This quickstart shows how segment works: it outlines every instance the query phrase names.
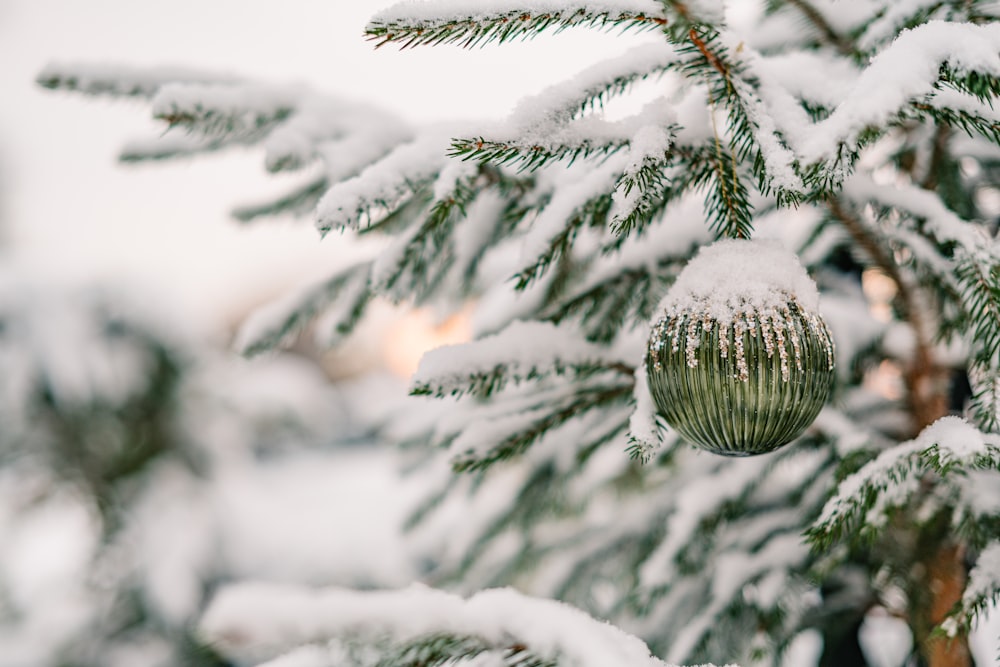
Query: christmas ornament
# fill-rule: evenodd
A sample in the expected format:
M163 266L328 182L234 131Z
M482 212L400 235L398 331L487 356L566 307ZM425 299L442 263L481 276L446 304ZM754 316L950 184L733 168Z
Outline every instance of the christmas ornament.
M661 316L654 326L648 344L646 366L649 387L658 411L681 436L706 450L726 456L748 456L770 452L798 437L818 415L832 388L834 377L834 348L830 332L818 312L818 291L796 257L774 241L724 240L703 248L681 273L660 306Z

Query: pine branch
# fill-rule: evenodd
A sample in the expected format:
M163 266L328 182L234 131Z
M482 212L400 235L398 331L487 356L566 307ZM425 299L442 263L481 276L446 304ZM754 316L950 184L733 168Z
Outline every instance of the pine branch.
M478 398L484 398L502 390L510 383L518 384L554 375L571 374L581 378L608 371L613 371L630 375L632 370L610 355L605 348L568 337L567 331L550 324L517 321L498 333L472 342L433 350L425 354L413 379L411 395L458 396L469 394Z
M555 143L546 145L531 142L523 143L516 140L498 141L478 137L470 139L453 139L448 156L457 157L465 161L475 161L500 166L516 166L519 172L531 172L552 162L566 161L570 164L581 158L587 158L597 155L607 156L615 153L628 145L627 139L597 142L584 138L580 143L568 144Z
M165 160L214 152L232 147L250 144L257 140L257 137L242 137L235 135L219 137L207 137L202 135L173 133L150 139L135 139L128 142L123 146L118 156L119 161L126 164Z
M976 423L992 432L1000 432L1000 368L994 359L988 359L976 358L970 363L967 372L972 391L971 402L971 411Z
M164 85L180 82L233 85L241 83L241 79L231 75L216 74L179 67L144 67L140 68L117 65L77 64L53 64L48 64L36 77L36 84L48 89L72 91L94 96L153 98Z
M945 417L924 429L916 439L887 450L838 485L836 494L828 501L820 516L807 531L807 536L816 550L828 550L837 542L849 536L852 542L873 538L881 529L890 510L905 506L914 495L920 492L920 481L929 471L946 478L953 473L960 475L971 469L1000 469L1000 436L983 433L957 417Z
M391 43L405 49L423 45L456 44L466 48L506 42L518 38L529 38L551 29L557 32L577 26L601 29L644 30L655 29L666 25L667 21L655 3L634 0L635 9L609 10L593 10L587 5L573 7L564 3L550 3L553 9L532 11L512 3L510 9L494 9L489 13L472 15L430 5L426 7L415 7L411 4L398 5L377 15L364 29L368 39L375 42L377 48Z
M295 216L303 215L312 211L322 196L329 189L329 181L325 175L320 175L302 184L285 194L266 202L239 206L232 211L232 216L241 223L248 223L262 217L272 217L287 214Z
M484 449L486 451L469 451L456 455L451 462L456 472L473 472L487 469L494 464L523 454L548 432L592 410L627 403L631 396L631 382L626 385L614 386L580 387L570 397L539 408L531 412L524 412L528 423L517 432Z
M510 589L486 590L466 599L418 585L396 591L360 592L336 588L313 590L280 585L244 584L228 587L214 598L201 623L201 634L228 658L246 660L248 656L280 655L297 646L330 642L350 646L371 660L362 667L386 667L403 664L412 667L427 667L452 664L485 654L509 667L670 667L651 655L644 642L563 603L527 597Z
M794 7L812 24L827 43L833 45L841 55L850 56L854 51L850 42L839 34L821 12L807 0L784 0L790 5Z
M648 384L646 364L642 364L635 369L634 378L633 400L635 407L629 422L627 451L631 459L636 459L645 464L651 460L654 453L663 447L664 440L659 417Z
M910 3L886 3L881 12L865 25L859 35L857 41L858 50L865 54L870 54L889 43L902 32L919 26L929 21L936 13L941 19L940 10L944 3L939 0L920 0Z
M455 260L453 236L457 225L466 216L468 208L485 189L496 184L492 172L469 165L449 165L439 177L434 189L438 197L428 207L425 214L416 220L411 228L399 236L393 244L376 263L372 278L379 289L399 298L412 297L418 302L433 293Z
M278 124L287 119L299 105L302 92L291 89L257 84L220 85L216 84L171 83L161 87L151 101L153 118L164 121L171 127L181 127L188 131L211 137L235 135L249 138L262 138Z
M934 238L939 247L941 268L935 268L945 285L950 278L956 284L942 293L961 316L954 324L970 334L972 341L972 374L977 380L973 398L973 409L978 425L989 431L1000 431L1000 416L994 408L993 388L1000 380L1000 370L996 361L1000 356L1000 261L992 244L980 227L962 220L944 206L937 195L914 187L900 188L879 187L859 175L847 182L844 193L860 203L873 203L884 216L904 214L903 221L915 221L922 224L913 232ZM905 305L905 314L910 320L918 339L918 351L930 349L930 335L916 305L916 299L909 286L903 286L900 293ZM904 285L901 276L891 268L889 275L900 285ZM880 266L894 263L883 256Z
M740 60L723 45L720 33L713 29L701 27L689 30L688 42L678 49L684 57L676 66L688 77L704 78L709 84L709 102L714 113L716 103L726 109L728 117L728 138L724 138L713 123L717 162L748 163L761 193L765 195L774 194L780 206L796 205L803 199L806 187L799 170L798 157L787 143L770 111L757 94L760 83ZM734 193L741 188L737 171L733 168L729 190ZM739 236L743 233L733 226L728 234Z
M1000 602L1000 549L1000 541L992 541L980 554L976 564L969 574L968 583L960 601L940 626L939 633L945 637L954 637L960 634L971 632L978 618L985 615L990 608Z
M521 255L529 262L515 274L515 289L523 291L544 275L547 270L560 259L568 259L570 251L583 230L604 230L612 204L611 191L621 167L621 159L615 158L593 168L567 172L565 181L560 180L550 185L554 193L539 203L538 212L524 236Z
M340 336L348 334L358 322L370 298L368 286L371 263L365 262L354 266L298 293L292 294L257 311L243 324L233 345L242 355L253 356L275 348L285 343L322 312L334 309L342 315L332 325Z
M644 268L627 268L594 284L588 284L585 289L572 289L560 295L543 312L543 316L552 322L559 323L571 318L577 318L590 341L610 343L625 326L632 322L647 321L652 317L654 309L665 290L666 282Z
M563 229L549 240L547 248L530 264L514 275L515 289L524 290L545 274L549 267L561 259L568 256L579 231L586 227L596 227L602 225L607 218L611 203L610 196L602 195L592 199L571 215Z
M336 228L363 228L378 224L379 220L399 209L420 193L431 188L448 161L443 150L448 137L438 129L419 136L412 141L397 146L382 158L371 164L356 176L333 185L321 199L317 206L316 226L323 235Z
M806 129L795 151L807 169L807 184L824 192L832 192L850 173L862 147L884 133L887 128L898 124L918 105L925 104L928 96L942 87L950 87L985 102L998 94L997 78L991 73L1000 69L1000 34L985 26L938 22L931 22L904 33L876 56L856 81L849 97L825 119ZM958 53L970 53L969 49L977 49L977 57L967 58ZM887 81L903 81L905 85L886 86Z
M655 126L645 126L630 142L629 163L615 187L615 207L611 222L611 231L621 239L634 231L640 232L667 201L670 188L670 177L667 173L668 167L674 156L670 150L673 136L677 128L666 129Z
M717 149L709 161L712 170L707 173L706 213L711 227L719 237L740 238L750 238L753 228L753 208L750 202L750 194L740 173L739 163L734 155L717 145Z

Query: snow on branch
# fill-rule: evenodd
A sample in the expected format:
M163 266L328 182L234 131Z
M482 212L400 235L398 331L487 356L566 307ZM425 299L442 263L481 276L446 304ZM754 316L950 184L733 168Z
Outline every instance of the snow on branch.
M763 457L740 460L739 465L722 464L715 470L678 482L684 486L676 495L676 505L667 520L665 528L666 537L647 558L639 572L640 584L647 589L655 589L672 585L678 576L678 557L695 536L704 521L715 514L726 504L746 496L760 481L771 463Z
M378 108L329 96L304 95L289 120L274 130L264 142L266 157L265 161L268 171L275 172L301 168L319 155L318 147L326 148L332 145L338 157L364 165L385 154L393 146L411 137L412 132L403 121ZM361 152L361 159L353 157L354 152ZM347 146L337 144L349 140ZM342 180L336 177L330 180Z
M180 81L205 84L225 84L234 85L242 81L236 76L218 73L209 73L199 70L180 67L132 67L106 64L50 63L36 76L36 83L47 89L75 91L91 95L103 95L115 97L133 97L152 98L164 85Z
M635 408L629 420L628 441L629 445L628 450L631 457L646 463L651 459L654 453L663 446L663 437L652 396L649 389L646 368L644 364L637 367L634 375L635 381L633 396Z
M621 236L627 235L634 229L640 228L656 205L666 199L669 179L665 172L672 157L669 150L673 140L673 133L664 128L651 125L640 129L630 140L627 164L614 189L611 227L615 234Z
M299 103L304 93L301 89L253 83L227 85L192 83L164 84L152 98L152 112L155 118L166 121L171 127L176 126L205 135L250 134L267 131L277 123L289 117Z
M479 396L487 396L503 389L508 382L518 383L552 374L572 373L585 375L612 370L631 373L631 369L627 368L605 348L569 336L566 329L549 323L516 321L498 333L470 343L442 347L426 353L422 358L413 380L411 393L415 395L460 396L467 393Z
M826 549L849 533L855 533L862 538L869 537L884 526L891 509L903 506L918 491L923 473L933 471L942 476L975 468L1000 468L1000 435L983 433L959 417L944 417L926 428L913 440L888 449L839 484L836 493L825 505L820 515L806 533L816 548Z
M508 121L512 127L520 131L527 131L540 125L569 120L589 110L599 109L610 96L626 92L635 83L664 73L677 58L677 53L673 46L665 42L656 42L635 47L618 56L600 62L580 72L567 80L547 88L538 94L524 99L519 102Z
M322 282L286 296L254 312L242 325L235 339L234 346L242 355L251 356L276 348L285 343L320 313L337 313L324 318L325 324L339 336L345 335L351 331L360 319L371 297L369 289L370 262L363 262L333 276Z
M596 166L568 170L558 174L559 178L551 185L553 193L535 218L522 240L521 253L522 267L516 275L516 289L522 290L545 273L548 268L561 257L568 255L581 230L588 227L601 229L605 226L611 203L611 194L624 162L616 156Z
M976 73L993 77L1000 77L1000 24L972 25L933 21L904 32L890 45L878 54L860 75L844 101L833 110L829 117L813 125L796 151L806 164L836 159L839 148L856 145L859 135L868 127L883 127L903 108L933 92L941 80L942 71L968 74Z
M975 565L971 571L962 598L946 619L941 625L941 629L948 637L954 637L960 630L968 632L978 617L986 612L991 605L1000 602L1000 541L994 541L982 550Z
M458 44L463 47L480 46L534 36L551 28L557 32L567 28L581 26L597 28L618 27L625 29L652 29L666 25L667 21L661 4L652 0L596 0L580 2L567 2L563 0L479 0L475 2L459 0L433 0L425 2L402 2L376 14L366 28L364 33L379 47L390 43L405 48L421 45Z
M352 178L414 136L409 125L375 107L316 92L302 86L282 86L176 68L134 68L86 65L51 65L38 75L40 85L100 94L141 96L150 99L154 117L188 132L129 142L119 156L125 162L159 160L214 151L234 146L263 143L266 169L272 172L296 170L322 162L322 174L313 173L288 192L262 202L239 206L232 214L241 221L288 213L297 215L311 211L330 186ZM447 140L442 137L439 152L443 155Z
M578 280L564 286L554 296L543 312L545 318L557 322L577 316L589 340L612 341L623 327L638 321L647 321L653 317L656 306L676 270L685 263L696 246L709 243L713 237L704 223L702 193L689 191L664 204L664 210L656 221L644 227L643 233L617 237L605 247L605 251L591 261Z
M509 119L499 126L471 139L457 139L452 144L452 154L467 159L476 159L498 164L517 164L521 169L532 170L550 161L569 160L610 153L626 146L640 128L647 126L661 126L670 133L673 120L671 105L662 99L650 105L641 113L620 122L608 122L596 117L579 117L588 110L601 107L608 96L625 92L633 83L664 73L677 58L672 46L662 42L634 48L621 55L587 69L568 80L521 101Z
M329 187L329 180L326 175L321 174L308 180L279 196L258 202L243 204L232 209L231 214L238 221L248 223L263 217L272 217L284 214L290 214L296 216L308 214L315 208L316 204Z
M973 357L970 361L969 375L973 390L972 411L981 427L991 431L1000 430L1000 296L1000 249L981 226L961 219L945 205L937 194L914 185L879 185L866 176L855 174L845 184L843 194L860 205L871 204L882 216L890 219L903 213L903 224L918 221L923 225L907 234L894 233L895 239L906 244L916 259L935 272L943 286L948 286L953 305L964 315L963 327L971 332ZM932 247L921 234L929 234L940 247L955 246L947 253Z
M230 657L245 661L266 659L305 645L337 640L362 645L382 657L395 656L391 664L435 666L486 653L496 656L501 664L520 664L526 656L529 664L574 667L670 667L651 655L643 641L561 602L527 597L511 589L486 590L466 599L419 585L400 590L362 592L333 588L313 590L281 585L241 584L224 589L212 602L201 623L201 634L213 647Z
M929 14L941 8L942 3L938 0L910 0L898 1L886 3L883 12L865 26L858 39L857 48L864 52L871 52L886 42L890 41L904 29L918 25L926 21Z
M451 130L438 128L422 133L410 142L399 145L381 159L368 166L356 176L336 184L326 193L317 205L316 227L324 234L335 228L355 228L372 225L380 216L390 213L420 190L431 186L447 163L446 149Z
M216 151L241 143L238 137L232 135L224 137L209 137L201 135L187 134L175 134L165 135L161 134L154 137L137 138L128 141L124 144L119 152L118 159L125 163L133 163L163 160Z
M408 219L408 227L398 226L401 230L373 264L372 278L374 287L392 299L413 299L417 304L451 290L446 299L456 300L456 305L476 290L478 264L489 244L496 242L509 223L505 216L511 190L522 191L523 185L492 167L450 160L444 167L434 181L413 198L410 205L401 207L395 216L399 222ZM403 212L410 207L412 215Z
M910 217L926 222L927 231L940 243L953 243L959 246L964 254L976 257L988 256L990 252L990 239L983 228L960 218L944 204L939 195L932 191L913 185L878 185L868 175L857 173L844 183L844 195L861 204L870 203L882 209L904 212Z

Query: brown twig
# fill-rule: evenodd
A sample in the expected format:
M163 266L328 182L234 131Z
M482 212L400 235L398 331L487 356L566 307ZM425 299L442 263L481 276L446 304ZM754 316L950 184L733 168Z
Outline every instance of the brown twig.
M696 29L692 28L689 32L689 38L696 47L714 68L718 71L728 80L729 74L728 69L724 63L713 53L709 50L707 46L697 33Z
M944 390L944 369L935 361L933 353L933 336L921 306L919 294L901 274L897 265L888 252L860 222L835 197L828 200L828 208L856 243L896 286L901 313L913 331L915 339L915 348L912 362L904 375L915 434L947 413L947 396Z
M836 48L839 53L849 56L853 54L853 49L849 42L839 35L821 13L814 7L805 0L787 0L787 3L797 8L821 34L825 40Z

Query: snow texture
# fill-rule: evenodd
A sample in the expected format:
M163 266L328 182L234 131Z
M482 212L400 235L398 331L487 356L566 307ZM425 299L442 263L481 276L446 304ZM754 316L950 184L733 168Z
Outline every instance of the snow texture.
M635 407L629 421L629 437L635 441L645 452L649 453L659 448L662 443L662 439L657 420L657 410L648 386L648 382L645 365L643 364L636 368L635 377L635 387L633 392Z
M594 167L590 165L581 165L576 168L572 167L559 175L552 198L533 221L530 228L523 237L521 264L527 266L533 264L549 253L553 241L572 221L575 215L579 214L590 200L613 189L616 181L624 165L625 159L623 155L613 155L603 163Z
M667 660L676 660L691 654L700 639L709 632L718 618L739 594L741 589L760 575L780 565L790 569L805 561L809 554L809 547L798 534L782 534L769 539L764 546L756 552L732 551L721 554L714 562L714 574L711 587L711 602L693 619L687 624L674 640L667 656Z
M866 496L865 489L877 489L879 493L874 508L868 512L867 520L877 525L881 522L885 508L898 505L914 491L919 482L918 475L906 474L916 457L935 453L942 466L971 464L979 458L997 452L1000 447L1000 435L983 433L959 417L949 416L940 419L924 429L915 439L888 449L839 484L836 493L826 504L814 525L821 526L844 520Z
M371 22L401 24L414 27L433 26L455 21L485 21L495 16L512 13L572 15L581 10L589 14L608 13L615 17L623 13L642 14L652 17L663 17L662 7L653 0L603 0L568 3L564 0L478 0L474 3L467 0L434 0L418 2L411 1L397 4L374 15Z
M396 205L420 185L430 183L448 163L446 154L452 132L452 128L438 128L424 133L411 142L400 145L379 161L372 164L355 177L338 183L329 189L318 204L316 226L323 232L336 228L356 228L366 220L370 223L378 211Z
M488 375L502 367L506 376L514 378L525 377L544 368L579 366L607 363L610 355L605 348L576 338L570 334L571 330L547 323L515 321L499 333L468 343L442 347L427 353L423 356L413 380L413 385L460 386L466 383L468 378L479 374Z
M875 202L910 214L927 222L927 231L943 243L952 242L957 244L969 255L977 258L988 257L991 251L991 242L985 230L980 226L963 220L945 206L940 197L935 193L914 185L881 185L865 174L858 172L845 182L843 191L845 195L860 203Z
M537 95L523 99L517 104L508 122L514 133L529 133L538 126L568 120L608 90L613 88L616 81L632 80L641 75L665 70L669 65L677 60L677 54L672 45L661 41L635 47L614 58L602 61L584 70L567 80L547 88Z
M573 667L665 667L640 640L563 603L527 597L510 589L486 590L466 599L419 585L395 591L360 592L334 588L315 590L268 584L241 584L224 589L211 604L201 622L202 636L226 654L257 659L278 654L297 646L342 637L385 639L400 643L430 635L446 634L478 637L500 648L518 642L545 659L563 658Z
M643 189L637 185L637 179L642 169L652 167L661 171L668 157L668 151L673 139L673 135L661 126L649 125L641 128L629 141L628 161L613 195L614 206L612 210L613 219L619 220L635 213L643 201Z
M923 11L935 8L941 4L939 0L895 0L890 3L885 3L885 9L880 16L870 23L858 40L858 47L864 51L873 50L886 41L892 39L907 20Z
M698 529L701 520L714 512L724 503L739 497L743 494L748 486L761 477L770 463L759 458L741 461L739 466L728 465L723 467L714 474L709 473L692 476L682 489L676 489L676 506L667 521L666 537L644 563L640 572L640 579L644 587L653 588L671 583L677 573L675 561L678 554L689 542Z
M323 155L332 166L341 161L351 165L366 165L385 154L395 145L410 138L410 129L397 118L377 108L317 94L305 94L301 99L289 120L273 131L264 142L265 163L269 171L295 169L307 164L318 155ZM328 174L332 182L357 174L357 168Z
M980 599L995 596L1000 589L1000 541L994 541L981 552L974 568L971 570L966 588L963 594L963 603L970 604Z
M992 24L979 26L934 21L904 32L888 47L875 56L868 68L861 74L847 97L828 118L812 126L806 139L797 151L807 164L833 158L840 143L852 144L859 132L870 126L883 127L904 104L933 92L942 62L961 72L974 71L1000 77L1000 25Z
M794 298L805 311L818 312L818 292L815 284L803 268L795 254L787 250L779 242L768 240L725 239L701 248L698 253L683 270L658 308L658 313L700 312L722 323L730 323L738 316L750 310L761 312L780 311Z
M300 87L245 83L230 85L187 83L169 83L162 86L152 98L151 104L154 117L167 119L172 124L176 118L191 118L190 127L203 130L202 123L207 124L207 132L221 131L223 122L236 127L254 129L262 122L272 121L294 109L304 92Z
M130 67L114 64L49 63L37 76L36 80L43 85L57 84L61 87L96 95L152 97L166 84L179 81L208 84L214 83L233 84L240 82L240 78L232 75L217 73L207 73L202 70L172 66L150 67Z

